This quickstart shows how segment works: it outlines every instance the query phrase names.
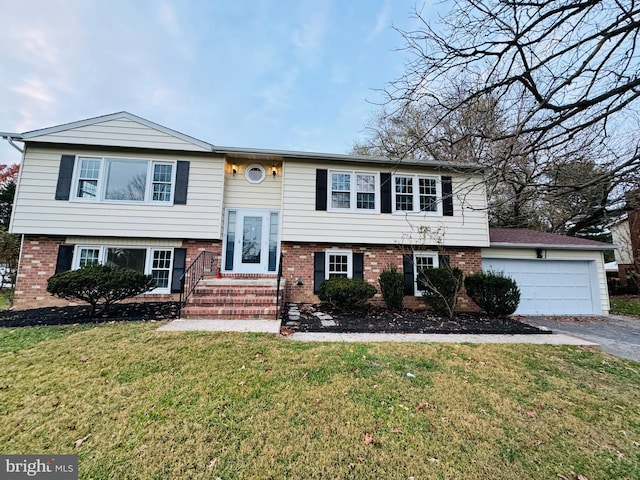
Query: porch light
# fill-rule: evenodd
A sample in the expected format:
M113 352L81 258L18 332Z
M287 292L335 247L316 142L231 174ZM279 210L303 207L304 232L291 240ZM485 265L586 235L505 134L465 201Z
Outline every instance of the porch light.
M277 174L277 168L275 164L273 164L272 167L272 176L275 178Z
M232 164L232 174L234 177L237 173L237 166L234 162L234 164Z

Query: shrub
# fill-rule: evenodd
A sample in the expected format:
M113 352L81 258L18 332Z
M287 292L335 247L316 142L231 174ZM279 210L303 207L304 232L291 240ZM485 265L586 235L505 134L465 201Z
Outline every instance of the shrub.
M90 265L77 270L68 271L49 277L46 290L53 295L63 299L72 300L79 300L87 302L91 305L90 317L105 313L111 305L124 299L132 297L151 290L155 287L155 283L150 275L145 275L133 269L123 269L108 265Z
M476 304L490 315L495 316L512 314L518 307L520 300L520 292L515 280L506 276L501 272L480 272L466 277L464 284L468 295Z
M378 281L384 301L388 309L393 310L403 310L404 285L404 277L402 273L398 271L396 264L389 264L381 273L378 279Z
M319 296L321 300L329 303L338 310L346 313L366 311L369 307L368 300L374 296L377 288L362 279L352 279L341 277L336 277L322 282L320 289Z
M418 275L418 283L419 289L423 291L423 300L429 306L438 314L449 318L453 317L457 300L457 294L461 289L463 282L463 272L458 268L443 267L439 268L429 268L421 270Z

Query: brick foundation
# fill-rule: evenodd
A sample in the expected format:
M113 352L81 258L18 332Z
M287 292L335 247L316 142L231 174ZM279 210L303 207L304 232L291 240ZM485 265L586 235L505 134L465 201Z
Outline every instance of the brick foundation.
M47 279L55 274L56 263L59 246L65 243L65 237L25 235L22 248L17 277L13 306L16 310L54 306L84 305L84 302L75 302L59 299L47 293ZM201 251L210 251L215 253L219 259L221 251L221 243L217 241L185 240L182 246L187 249L186 262L187 268ZM175 301L179 299L179 294L144 294L126 301L147 301L152 302Z
M319 303L319 298L313 292L313 270L314 252L324 251L331 248L347 248L356 253L364 253L364 279L377 288L378 292L372 302L382 305L383 301L379 291L378 278L383 269L392 263L396 265L399 271L402 271L403 250L398 246L372 245L339 245L324 243L308 243L300 244L288 242L284 242L281 246L283 257L283 276L286 280L285 298L287 302L304 303ZM442 253L450 256L451 266L461 268L467 275L481 270L480 248L447 248ZM462 311L474 311L478 308L463 291L460 295L458 301L458 309ZM407 308L420 308L425 306L422 298L411 296L405 296L404 303ZM302 285L298 285L300 279Z

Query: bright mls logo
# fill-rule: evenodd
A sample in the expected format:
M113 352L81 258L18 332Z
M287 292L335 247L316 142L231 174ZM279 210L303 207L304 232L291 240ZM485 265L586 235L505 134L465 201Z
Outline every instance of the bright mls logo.
M78 480L78 455L0 455L0 478L8 480L37 479L60 480Z

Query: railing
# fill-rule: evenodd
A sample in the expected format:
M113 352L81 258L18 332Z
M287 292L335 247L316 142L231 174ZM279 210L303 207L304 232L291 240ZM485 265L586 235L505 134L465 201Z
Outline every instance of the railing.
M205 276L214 274L216 263L216 256L213 252L202 251L190 266L188 267L180 278L181 283L180 300L180 309L185 305L188 298L192 294L200 280Z
M280 284L282 276L282 268L283 256L281 252L279 259L278 270L277 274L276 297L276 318L274 319L278 320L279 319L280 309Z

